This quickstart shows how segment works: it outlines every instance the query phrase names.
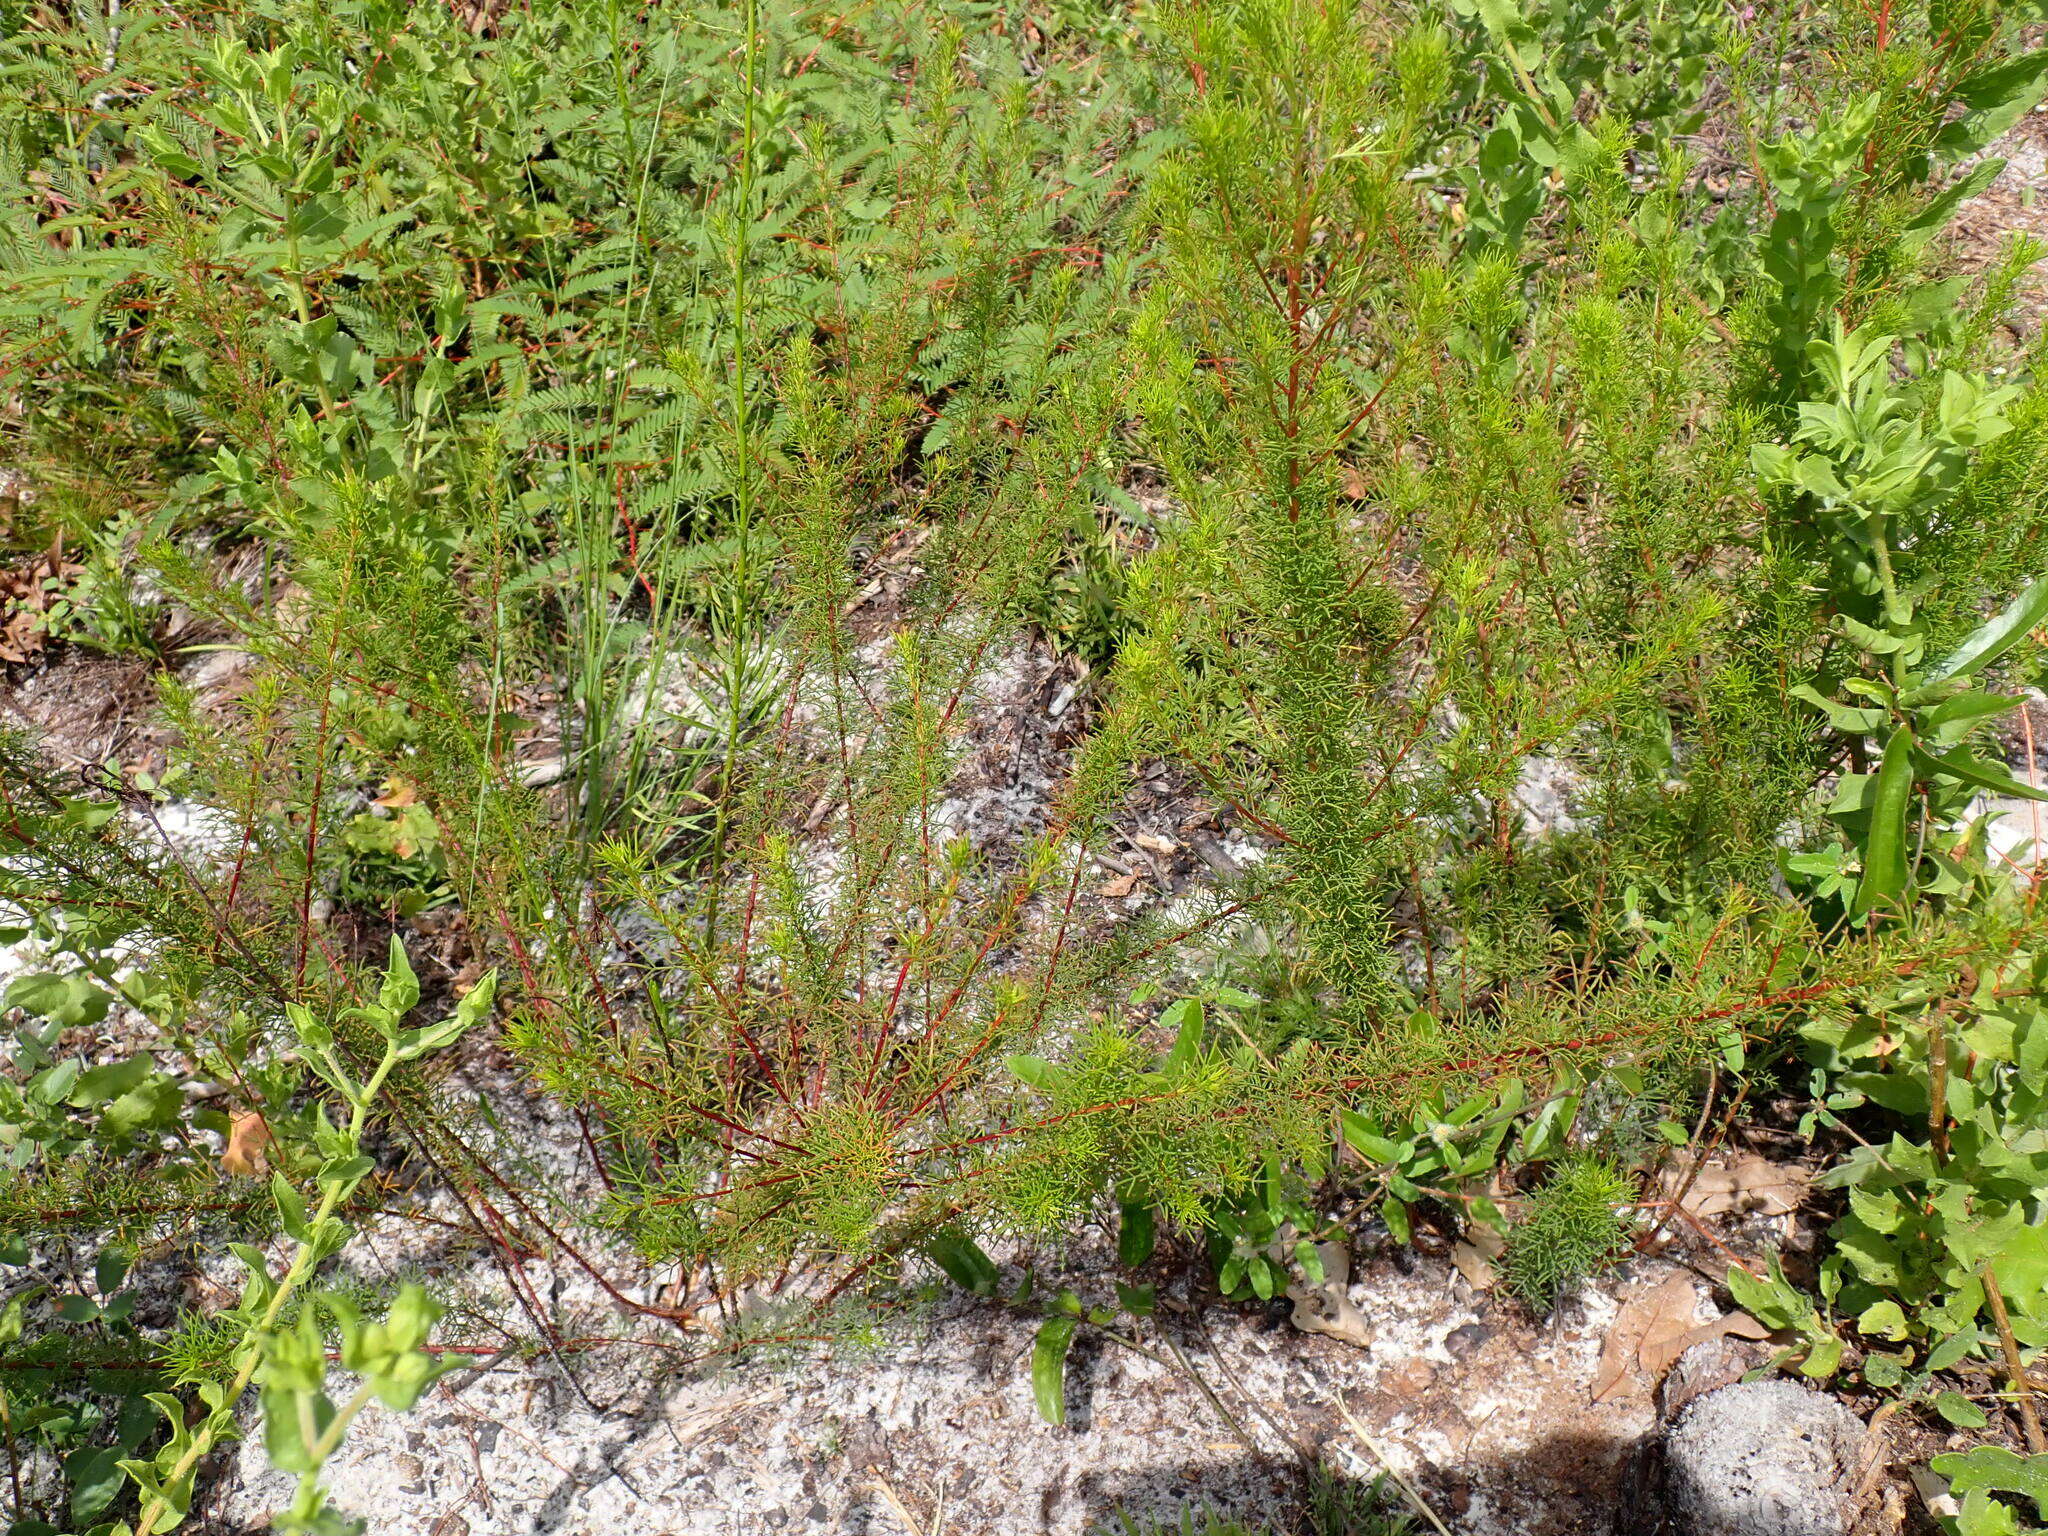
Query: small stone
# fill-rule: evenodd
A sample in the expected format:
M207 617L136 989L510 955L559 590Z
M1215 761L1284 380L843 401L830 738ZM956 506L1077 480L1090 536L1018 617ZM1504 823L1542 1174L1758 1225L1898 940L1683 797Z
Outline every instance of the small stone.
M1477 1352L1493 1336L1490 1327L1475 1322L1460 1327L1450 1332L1445 1338L1445 1348L1455 1358L1464 1359Z
M1866 1431L1861 1421L1840 1402L1786 1380L1733 1384L1705 1394L1693 1401L1669 1432L1666 1445L1668 1507L1674 1536L1847 1536L1852 1524L1851 1497L1861 1473Z
M1416 1397L1426 1392L1433 1383L1436 1375L1436 1368L1431 1362L1417 1357L1408 1360L1386 1372L1378 1383L1386 1390L1399 1397Z

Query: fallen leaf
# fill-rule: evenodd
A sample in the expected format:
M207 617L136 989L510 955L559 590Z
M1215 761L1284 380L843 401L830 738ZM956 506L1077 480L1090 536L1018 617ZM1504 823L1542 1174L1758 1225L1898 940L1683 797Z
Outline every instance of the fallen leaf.
M227 1145L220 1159L220 1166L223 1172L234 1175L259 1176L268 1169L267 1152L275 1139L261 1113L250 1111L235 1116L231 1122Z
M1916 1491L1929 1514L1941 1518L1954 1518L1960 1514L1960 1506L1950 1492L1947 1480L1932 1471L1931 1467L1922 1464L1908 1466L1908 1472Z
M1677 1275L1670 1278L1651 1295L1655 1304L1644 1326L1636 1354L1637 1364L1653 1377L1661 1373L1683 1350L1684 1344L1676 1342L1689 1338L1696 1328L1697 1293L1689 1276Z
M498 24L509 5L509 0L450 0L450 11L474 35L494 35ZM452 1515L443 1517L430 1532L430 1536L443 1536L441 1526L444 1521L455 1518L461 1531L468 1531L467 1523Z
M1686 1188L1680 1206L1696 1218L1733 1213L1745 1214L1784 1215L1796 1211L1805 1196L1811 1174L1799 1166L1775 1163L1747 1151L1730 1158L1717 1158L1704 1164L1686 1187L1691 1160L1676 1158L1661 1177L1668 1196Z
M1593 1403L1602 1403L1618 1393L1624 1382L1637 1370L1654 1386L1691 1347L1727 1335L1751 1339L1767 1338L1769 1331L1749 1314L1739 1311L1721 1314L1705 1322L1695 1322L1699 1294L1690 1275L1675 1274L1657 1286L1639 1293L1623 1305L1609 1331L1596 1370L1591 1390Z
M1654 1351L1647 1337L1638 1356L1642 1368L1653 1377L1660 1376L1691 1348L1723 1336L1757 1340L1769 1337L1771 1331L1744 1311L1735 1311L1700 1324L1675 1338L1660 1340Z
M1613 1396L1637 1367L1646 1345L1654 1336L1658 1352L1668 1341L1694 1328L1698 1293L1690 1276L1680 1273L1668 1277L1659 1285L1640 1292L1623 1304L1608 1332L1591 1387L1592 1401L1598 1405Z
M1169 856L1179 851L1179 844L1169 839L1147 833L1136 833L1131 836L1131 842L1139 848L1160 856Z
M1466 1239L1454 1243L1452 1250L1452 1261L1458 1271L1475 1291L1491 1290L1495 1280L1493 1264L1505 1251L1505 1239L1491 1227L1475 1226L1469 1229Z
M42 650L45 640L45 631L38 615L25 609L15 609L0 620L0 662L20 663L29 661Z
M1137 879L1136 875L1125 875L1112 880L1099 888L1098 895L1104 898L1115 899L1129 896L1136 887Z
M19 569L0 569L0 661L19 663L31 660L42 651L48 638L43 618L84 568L63 558L60 541Z
M1361 1347L1371 1344L1373 1336L1362 1311L1349 1298L1347 1288L1336 1281L1318 1285L1295 1285L1288 1288L1287 1295L1293 1303L1291 1322L1304 1331L1321 1334Z

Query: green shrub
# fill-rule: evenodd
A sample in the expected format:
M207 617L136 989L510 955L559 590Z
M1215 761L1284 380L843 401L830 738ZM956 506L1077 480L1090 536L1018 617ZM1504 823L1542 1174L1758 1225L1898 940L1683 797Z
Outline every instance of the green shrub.
M1595 1157L1580 1155L1562 1160L1529 1198L1527 1211L1512 1227L1502 1261L1502 1275L1509 1287L1532 1308L1546 1312L1565 1291L1614 1262L1625 1250L1634 1229L1635 1185L1631 1177Z
M2011 8L1968 0L1898 6L1875 38L1857 6L1465 4L1438 18L1275 0L1120 14L1075 5L1021 37L976 4L711 9L534 3L473 36L442 6L249 0L192 14L139 0L122 17L8 16L0 47L0 347L20 397L0 431L39 489L25 539L62 524L94 552L58 630L86 644L149 648L159 600L250 660L226 702L164 684L172 772L60 785L27 741L0 737L0 903L55 950L7 1095L5 1209L27 1229L171 1250L236 1220L298 1239L295 1296L332 1245L292 1202L362 1180L326 1112L380 1125L468 1201L558 1240L590 1214L505 1177L486 1118L404 1061L364 1091L384 1047L351 944L446 905L506 977L503 1040L532 1081L578 1114L612 1195L599 1218L726 1297L800 1267L818 1277L815 1316L743 1314L714 1349L834 1330L923 1251L995 1296L976 1235L1071 1233L1115 1206L1131 1229L1216 1233L1225 1291L1282 1289L1331 1183L1376 1205L1399 1236L1427 1204L1496 1222L1483 1189L1501 1158L1541 1178L1508 1250L1511 1283L1538 1307L1620 1247L1635 1144L1806 1043L1830 1114L1861 1113L1917 1150L1844 1165L1855 1200L1825 1281L1897 1343L1955 1324L1990 1353L1966 1269L2011 1279L2015 1346L2035 1347L2036 1271L1987 1254L1893 1264L1854 1224L1941 1222L2032 1243L2030 1054L2037 916L1985 858L1975 795L2020 792L1985 740L2038 660L2048 407L1999 325L2037 249L2022 242L1974 286L1944 271L1940 235L2048 74ZM154 1348L221 1366L199 1417L104 1415L75 1450L158 1466L158 1504L229 1424L219 1389L265 1370L308 1411L323 1336L400 1380L432 1310L415 1299L377 1336L349 1306L281 1301L258 1278L235 1343L152 1323ZM1188 900L1115 922L1091 904L1092 866L1161 764L1265 856ZM1036 799L985 823L963 811L962 763L990 746L984 705L1033 626L1089 663ZM230 1209L171 1059L283 1125L284 1187ZM119 996L151 1022L163 1056L87 1065L62 1031ZM1056 1388L1073 1331L1150 1312L1139 1283L1112 1313L1061 1292L1035 1375ZM225 859L185 857L155 833L166 783L211 809ZM1684 152L1708 109L1757 170L1717 190ZM1970 1066L1930 1085L1950 1038L1971 1040ZM1620 1103L1593 1155L1576 1118ZM331 1442L282 1447L310 1478ZM1214 956L1257 934L1255 967Z

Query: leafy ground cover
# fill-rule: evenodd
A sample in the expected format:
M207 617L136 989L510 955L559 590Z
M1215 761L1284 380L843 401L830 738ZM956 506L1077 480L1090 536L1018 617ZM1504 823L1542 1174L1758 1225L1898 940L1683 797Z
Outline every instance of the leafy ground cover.
M1395 4L504 6L243 0L188 12L144 0L113 9L0 6L0 356L6 357L3 663L18 694L98 675L107 735L45 707L0 738L0 934L16 951L0 1112L0 1406L15 1530L155 1534L205 1520L243 1436L294 1484L275 1529L352 1529L321 1479L354 1423L499 1368L564 1372L582 1347L625 1341L681 1370L857 1350L952 1307L1028 1332L1018 1372L1049 1432L1076 1433L1075 1383L1104 1349L1192 1382L1221 1435L1294 1453L1316 1530L1444 1528L1425 1473L1378 1450L1343 1468L1189 1355L1201 1319L1263 1304L1354 1347L1374 1305L1346 1280L1357 1248L1448 1265L1534 1326L1616 1262L1683 1243L1717 1288L1705 1327L1767 1340L1759 1362L1840 1392L1889 1433L1963 1437L1931 1461L1954 1495L1928 1515L1969 1536L2048 1519L2033 1360L2048 1341L2044 995L2032 734L2048 600L2048 418L2029 283L2047 244L1956 233L2048 86L2038 8L1982 0ZM432 1227L494 1269L509 1313L490 1330L425 1267L374 1281L353 1261L394 1219ZM1699 1196L1773 1189L1811 1250L1730 1246ZM527 1266L545 1259L611 1309L604 1338L571 1337ZM573 1128L574 1177L533 1143L527 1100Z

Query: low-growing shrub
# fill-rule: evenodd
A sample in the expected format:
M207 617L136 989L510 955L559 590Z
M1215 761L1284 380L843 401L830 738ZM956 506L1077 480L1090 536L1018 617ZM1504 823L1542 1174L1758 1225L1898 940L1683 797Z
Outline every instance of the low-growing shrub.
M1404 1241L1422 1220L1504 1224L1496 1165L1528 1164L1504 1273L1537 1308L1626 1246L1634 1157L1735 1080L1811 1055L1817 1115L1860 1136L1821 1301L1855 1310L1872 1387L2039 1347L2035 904L1991 855L1980 795L2030 797L1990 738L2039 666L2048 406L2004 326L2033 243L1974 277L1946 266L1942 234L2048 76L2014 9L1980 0L1813 6L1197 3L996 26L984 7L517 6L474 32L443 6L251 0L190 14L138 0L119 18L5 13L0 342L17 395L0 432L37 487L17 537L91 549L48 637L147 652L176 632L240 655L227 695L162 678L169 765L62 780L29 740L0 737L0 904L46 955L6 996L24 1031L5 1094L1 1206L35 1242L92 1245L105 1275L0 1343L37 1372L68 1350L87 1383L36 1403L80 1522L170 1530L246 1385L315 1429L270 1444L307 1482L290 1520L324 1529L317 1473L350 1413L323 1397L325 1342L387 1402L418 1395L432 1306L408 1293L378 1323L315 1274L368 1203L371 1125L454 1193L487 1246L529 1230L654 1323L683 1315L620 1287L573 1239L594 1216L502 1171L488 1117L413 1061L487 1012L477 975L499 966L501 1040L527 1079L571 1108L610 1195L594 1220L732 1307L708 1353L834 1333L858 1302L896 1299L922 1254L968 1290L1042 1315L1031 1375L1052 1418L1075 1330L1157 1326L1140 1268L1161 1230L1211 1244L1221 1291L1268 1300L1316 1271L1331 1209L1366 1204ZM1201 889L1132 916L1095 890L1139 785L1173 785L1237 841ZM294 1256L223 1314L133 1319L128 1262L282 1231ZM1003 1291L980 1239L1069 1235L1113 1211L1129 1247L1116 1307ZM1781 1280L1743 1277L1823 1376L1847 1358L1834 1318ZM461 936L418 1026L407 941L433 923ZM112 1408L111 1340L145 1349L156 1414ZM1087 663L1044 719L1025 685L1045 642ZM113 1053L80 1035L120 1006L150 1043ZM1708 168L1690 150L1708 113L1742 153ZM204 811L197 840L167 831L170 787ZM536 1340L551 1325L507 1265Z
M1621 1256L1633 1232L1634 1183L1626 1174L1592 1157L1579 1155L1562 1161L1530 1198L1526 1213L1516 1222L1502 1259L1502 1275L1513 1291L1533 1308L1546 1311L1561 1294Z

